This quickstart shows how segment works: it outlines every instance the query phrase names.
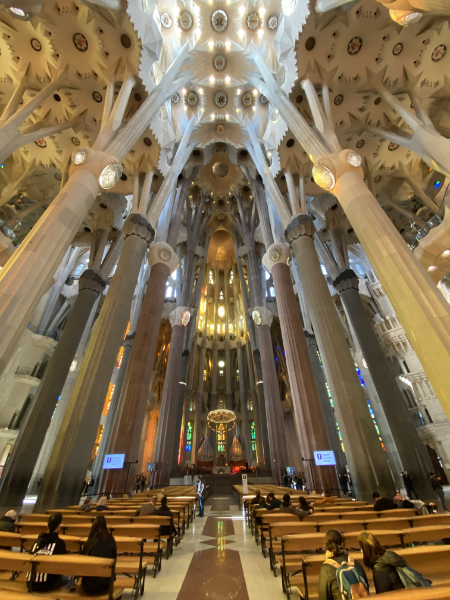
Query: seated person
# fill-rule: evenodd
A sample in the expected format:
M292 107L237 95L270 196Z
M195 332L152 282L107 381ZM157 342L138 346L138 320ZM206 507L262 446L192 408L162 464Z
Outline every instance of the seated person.
M178 536L178 533L174 525L173 517L172 513L168 507L168 501L165 495L161 500L161 506L155 511L154 515L166 516L170 516L171 520L169 526L161 526L160 530L161 532L161 536Z
M371 533L367 531L360 534L358 539L363 555L364 564L373 571L373 576L376 594L403 589L404 586L397 571L397 567L407 567L405 559L394 552L385 549Z
M114 538L108 531L105 517L99 514L95 519L92 525L87 541L82 550L83 555L114 559L117 559L117 547ZM88 595L100 595L108 592L110 585L110 578L106 577L82 577L81 586L84 593Z
M107 505L107 498L106 496L102 496L98 501L96 506L95 509L96 511L100 511L109 510L109 508Z
M346 562L355 569L357 576L361 583L360 586L365 588L368 597L369 586L366 574L362 565L357 561L353 561L349 556L347 551L344 547L344 540L341 534L335 530L329 530L326 535L325 541L326 557L327 559L320 568L318 590L318 600L341 600L343 596L340 591L336 575L337 569L342 563ZM353 597L365 597L361 595Z
M309 510L315 511L313 507L315 503L314 502L308 503L304 497L302 496L300 497L299 498L299 509L306 511Z
M17 514L14 510L10 510L4 516L0 518L0 531L2 532L15 533L15 523L17 519Z
M313 509L305 510L301 510L296 508L291 504L290 499L290 495L286 493L283 497L283 501L279 508L279 513L285 513L294 514L300 517L306 516L313 513Z
M156 510L157 496L153 496L149 502L142 505L140 508L136 510L135 515L136 516L145 516L153 514Z
M281 500L275 498L275 496L273 492L272 492L268 494L266 503L266 507L268 510L272 510L281 506Z
M379 493L374 491L373 496L373 497L375 501L374 508L375 511L384 511L389 510L396 509L397 507L393 500L387 498L381 497Z
M260 496L260 501L258 505L255 505L255 509L266 508L267 508L265 498L262 496ZM255 521L258 525L262 524L262 518L259 516L258 515L255 519Z
M256 489L256 494L254 498L252 499L250 504L252 505L257 504L257 506L260 502L261 494L259 488L257 491Z
M48 531L39 535L30 552L32 555L59 555L67 553L65 542L59 538L58 532L62 521L62 514L58 512L51 515L48 520ZM66 584L69 580L66 576L41 573L34 574L34 580L30 571L27 575L27 581L31 583L32 592L46 592L57 589Z
M316 507L317 505L330 504L334 504L335 501L334 498L329 490L324 490L324 498L315 502Z
M93 497L90 496L86 497L81 507L81 511L86 512L90 512L94 508L92 505L92 498Z

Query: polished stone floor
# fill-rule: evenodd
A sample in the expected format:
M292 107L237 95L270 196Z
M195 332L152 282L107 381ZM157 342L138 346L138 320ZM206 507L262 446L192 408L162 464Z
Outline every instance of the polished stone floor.
M209 497L205 505L205 516L201 518L197 517L186 532L181 543L168 561L163 559L162 569L155 579L147 577L143 600L281 600L285 598L281 586L281 577L274 578L269 566L269 560L262 557L260 546L256 546L254 539L248 530L242 513L231 496Z

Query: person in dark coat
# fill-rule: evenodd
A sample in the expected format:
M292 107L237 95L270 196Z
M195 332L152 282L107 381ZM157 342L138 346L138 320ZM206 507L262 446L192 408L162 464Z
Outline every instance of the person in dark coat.
M17 518L17 514L14 510L10 510L4 516L0 518L0 531L4 532L13 533L15 532L15 523Z
M59 538L58 532L62 519L62 514L58 512L51 515L48 520L48 531L39 535L30 552L32 555L43 555L45 556L67 554L65 542ZM46 592L58 589L68 582L68 578L65 576L42 573L35 573L33 581L31 571L27 575L27 581L31 583L32 591L41 592Z
M434 473L430 473L431 479L431 484L433 489L436 493L441 501L442 507L444 512L450 512L447 508L445 501L445 495L440 477Z
M342 597L336 575L337 569L332 565L324 563L320 568L318 590L318 600L342 600ZM326 557L340 564L349 560L348 553L344 547L344 540L341 534L335 530L329 530L326 535L325 541ZM359 573L366 583L368 591L369 586L366 574L363 567L359 562L355 560L354 567Z
M307 511L311 510L314 511L313 504L314 506L314 502L308 503L304 497L302 496L300 497L299 498L299 509L303 511Z
M258 505L260 504L261 494L259 489L254 493L256 494L254 498L252 499L250 504L253 505Z
M106 518L102 515L98 515L94 521L86 543L83 548L82 553L84 555L104 558L117 559L117 547L113 536L108 532ZM88 595L100 595L108 592L110 585L110 578L106 577L82 577L81 586L84 593Z
M374 492L373 497L375 501L374 508L375 511L384 511L398 508L394 501L388 498L381 497L378 492Z
M267 499L266 506L267 510L272 510L280 507L282 503L279 499L275 498L275 496L273 492L272 492L268 494Z
M366 531L359 535L358 539L363 555L364 564L373 571L373 578L376 591L377 594L403 589L404 586L397 572L397 567L406 567L407 564L404 558L392 551L386 550L370 532Z
M339 476L339 483L343 492L345 496L348 494L348 482L347 475L344 473L340 473Z
M413 492L417 500L419 498L414 488L414 483L412 478L408 473L406 470L404 473L402 473L403 480L407 494L407 496L411 499L413 498L412 497Z
M154 515L166 516L170 516L171 518L170 522L170 526L161 526L161 536L178 536L178 533L174 525L173 517L172 513L168 507L168 501L165 495L161 500L161 506L155 511Z

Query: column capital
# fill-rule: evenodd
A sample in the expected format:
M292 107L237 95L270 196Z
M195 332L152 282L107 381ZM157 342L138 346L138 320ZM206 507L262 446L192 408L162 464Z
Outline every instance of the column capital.
M309 215L304 214L300 214L293 217L289 223L284 233L286 241L290 245L297 239L304 236L314 237L315 229L313 221Z
M133 235L141 238L150 244L154 238L155 232L152 226L145 215L140 213L133 213L128 216L123 226L123 231L125 239L128 237Z
M359 289L359 280L356 274L352 269L348 268L342 268L338 270L338 274L336 278L333 282L333 285L339 293L341 293L351 289L358 291Z
M280 243L278 242L271 245L267 250L262 259L262 262L265 268L271 273L273 266L277 264L285 264L290 267L291 261L291 254L289 245L285 243Z
M325 156L318 159L315 164L312 172L315 183L327 191L333 190L340 178L345 174L349 172L357 173L363 180L364 174L361 165L362 160L360 155L353 151L348 149Z
M252 308L251 314L252 318L256 326L268 325L270 326L273 320L273 314L265 307L260 306L256 306Z
M105 290L106 284L99 269L86 269L80 277L79 282L79 291L85 290L89 290L99 295Z
M307 343L308 347L312 347L313 346L317 349L318 346L315 334L311 333L307 331L304 331L305 338Z
M180 306L175 309L169 314L169 320L172 327L177 326L186 327L189 322L190 318L190 313L187 306Z
M165 242L155 242L150 245L148 260L150 268L159 263L167 265L169 269L169 274L176 270L178 266L178 259L177 255L169 244Z
M132 334L128 334L122 344L122 345L124 348L129 347L131 348L134 342L136 332L135 330Z

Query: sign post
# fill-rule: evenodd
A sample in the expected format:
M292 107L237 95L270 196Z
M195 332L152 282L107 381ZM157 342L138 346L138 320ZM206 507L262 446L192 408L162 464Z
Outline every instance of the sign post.
M248 485L247 474L242 474L242 478L243 494L246 495L248 494Z

